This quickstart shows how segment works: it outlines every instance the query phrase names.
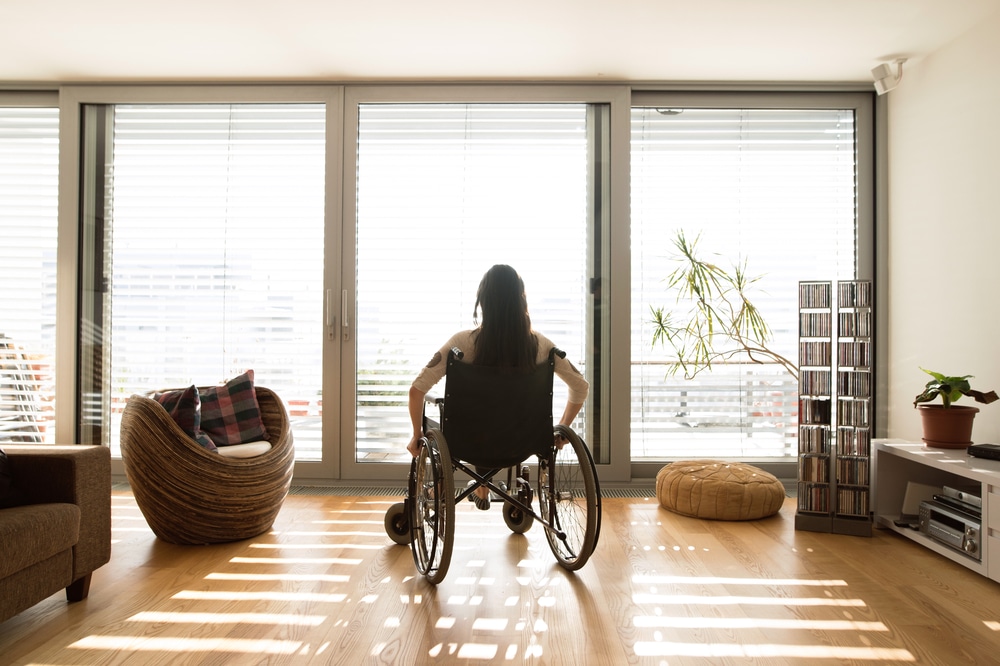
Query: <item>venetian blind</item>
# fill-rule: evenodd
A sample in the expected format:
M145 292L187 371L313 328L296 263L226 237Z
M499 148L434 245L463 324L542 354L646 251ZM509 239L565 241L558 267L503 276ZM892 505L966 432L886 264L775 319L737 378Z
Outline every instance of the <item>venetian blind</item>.
M299 459L319 459L322 368L325 108L317 104L207 104L203 105L120 105L115 108L113 162L111 401L113 443L117 442L117 417L130 394L171 387L215 384L253 368L256 383L275 390L290 409Z
M701 256L728 269L741 258L746 260L749 274L763 276L751 297L774 332L773 349L794 361L797 357L797 282L802 279L855 279L857 238L855 133L853 110L771 109L673 109L638 107L632 110L631 226L632 254L632 456L634 460L696 456L750 458L794 456L797 415L797 385L791 374L776 365L721 363L692 380L667 375L668 355L663 347L652 348L651 306L671 306L675 301L662 282L672 269L673 239L680 228L691 239L700 234Z
M533 326L569 354L575 363L582 365L586 348L586 302L588 235L588 167L587 106L580 104L363 104L359 111L357 203L357 456L359 460L382 460L386 453L402 454L410 433L405 397L411 380L453 333L474 327L473 312L477 287L485 271L496 262L512 265L524 279ZM564 386L556 380L557 401L565 401Z
M58 165L58 108L0 108L0 272L0 441L53 443L55 338Z

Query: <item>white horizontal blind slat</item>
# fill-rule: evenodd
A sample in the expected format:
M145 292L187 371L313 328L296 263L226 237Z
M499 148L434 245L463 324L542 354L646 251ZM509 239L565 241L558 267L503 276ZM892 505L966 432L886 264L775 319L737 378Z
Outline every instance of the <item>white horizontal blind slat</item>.
M54 396L58 163L58 108L0 107L0 267L0 442L54 442Z
M325 107L313 104L120 105L115 108L113 186L112 363L112 414L118 415L129 395L169 387L215 384L253 368L256 383L275 390L293 412L298 460L315 460L321 457L320 440L324 201ZM117 426L112 425L113 440L117 441Z
M856 271L856 177L854 119L852 110L768 109L661 109L637 106L632 112L632 340L633 382L632 460L712 455L745 458L794 455L797 414L797 385L791 375L776 366L722 365L691 380L667 375L668 354L663 346L653 348L650 307L682 308L662 282L672 269L673 239L679 228L691 239L701 233L700 255L727 268L745 258L750 276L763 276L751 296L773 331L773 349L794 361L797 356L797 283L803 279L853 279Z

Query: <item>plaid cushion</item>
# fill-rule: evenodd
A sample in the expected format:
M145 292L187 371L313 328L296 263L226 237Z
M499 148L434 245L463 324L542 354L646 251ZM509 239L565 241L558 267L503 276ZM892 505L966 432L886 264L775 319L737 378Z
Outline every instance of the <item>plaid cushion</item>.
M267 433L262 421L253 383L254 373L251 369L241 375L228 381L222 386L202 388L200 392L201 402L201 428L217 446L225 446L263 440L267 439Z
M152 397L162 405L171 417L185 433L209 451L217 452L215 444L200 427L202 417L200 396L197 387L193 385L185 389L181 389L156 393Z

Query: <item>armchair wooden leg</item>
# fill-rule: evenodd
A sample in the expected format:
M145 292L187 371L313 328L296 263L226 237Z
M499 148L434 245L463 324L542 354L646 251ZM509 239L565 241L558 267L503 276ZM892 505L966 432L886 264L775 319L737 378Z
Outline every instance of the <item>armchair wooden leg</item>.
M70 584L66 589L67 602L78 602L88 597L92 574L89 573Z

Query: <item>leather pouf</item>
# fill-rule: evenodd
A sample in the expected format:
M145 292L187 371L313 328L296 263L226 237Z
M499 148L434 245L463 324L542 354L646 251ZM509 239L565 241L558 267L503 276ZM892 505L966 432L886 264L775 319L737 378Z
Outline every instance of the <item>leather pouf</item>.
M780 510L785 498L784 486L775 476L751 465L713 460L675 461L663 467L656 476L656 492L659 503L663 508L690 517L719 520L750 520L764 518L775 514Z

